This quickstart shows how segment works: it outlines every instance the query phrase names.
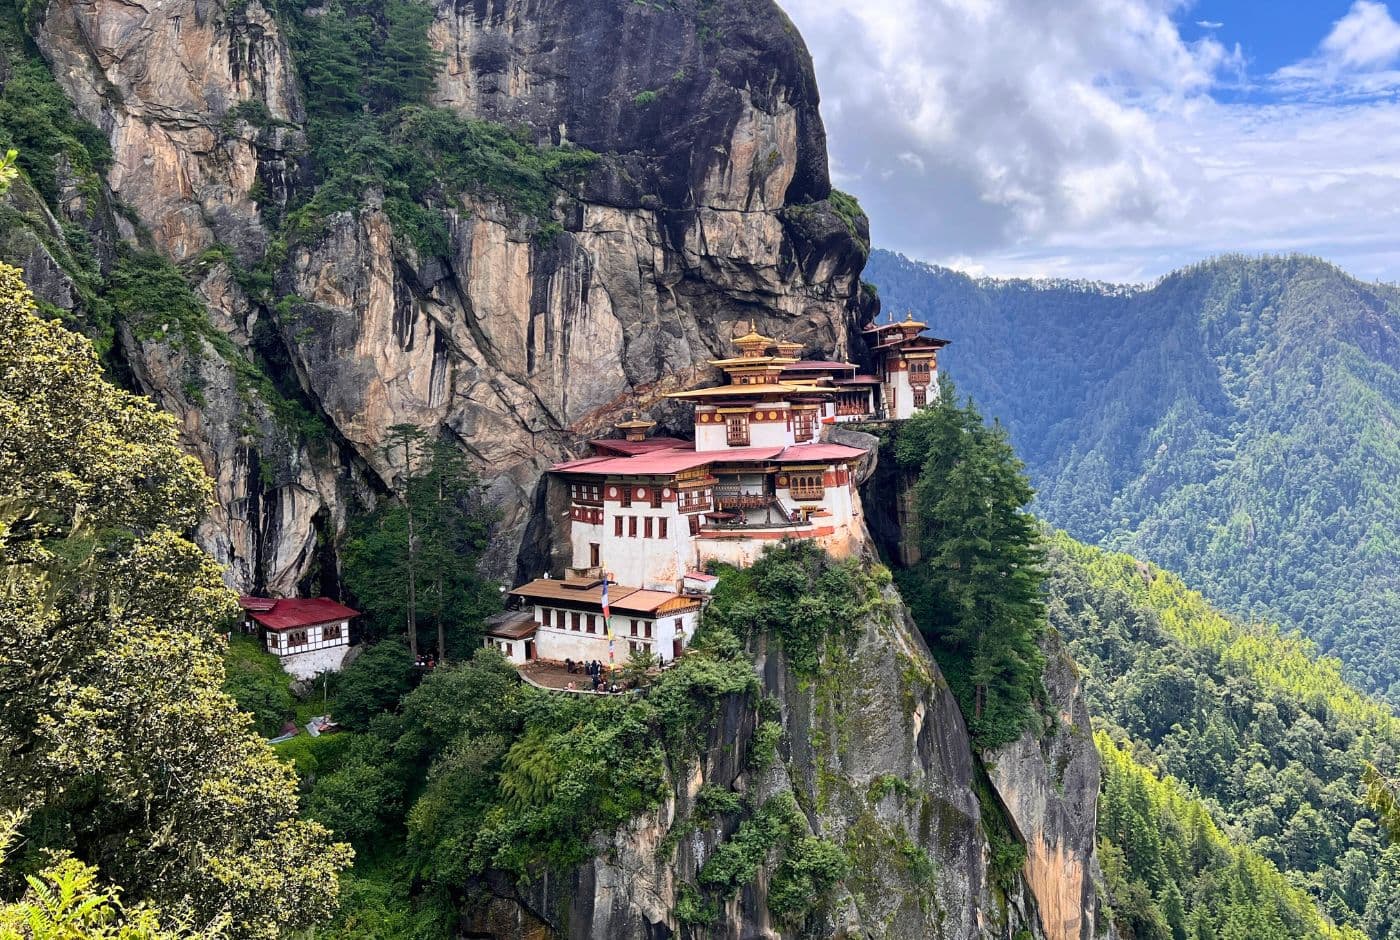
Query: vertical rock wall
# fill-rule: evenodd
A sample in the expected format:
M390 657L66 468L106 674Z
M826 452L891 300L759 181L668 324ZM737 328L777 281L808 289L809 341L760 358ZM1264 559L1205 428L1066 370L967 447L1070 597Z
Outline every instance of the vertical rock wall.
M203 397L184 394L193 372L221 372L217 364L179 364L149 342L122 346L140 386L183 419L188 441L220 483L220 508L200 535L240 588L287 592L316 567L314 544L339 534L351 503L391 487L402 472L382 451L388 427L408 421L456 440L480 471L504 516L489 564L502 579L539 566L536 545L518 557L542 471L632 406L664 408L661 393L710 378L707 360L722 354L741 321L842 356L850 325L861 317L859 275L866 254L864 219L844 220L830 209L825 144L810 61L796 31L773 3L730 0L643 5L627 0L480 0L438 3L429 38L443 56L433 101L462 115L527 127L541 146L574 142L602 154L598 167L555 210L566 232L546 245L533 235L537 226L492 200L469 195L447 210L450 246L442 257L419 258L379 209L374 192L289 253L270 300L258 301L237 290L227 258L252 266L267 248L266 208L279 208L301 179L305 119L294 60L278 22L258 2L51 0L34 35L79 112L107 133L116 157L105 182L131 213L115 227L189 266L211 247L222 253L195 275L215 323L250 358L260 337L281 347L272 355L330 431L320 444L263 425L256 394L238 386L234 369L205 376Z

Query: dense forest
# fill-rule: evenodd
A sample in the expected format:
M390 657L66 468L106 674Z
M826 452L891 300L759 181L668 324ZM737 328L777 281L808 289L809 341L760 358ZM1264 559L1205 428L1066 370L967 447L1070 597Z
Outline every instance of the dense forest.
M1005 424L1038 492L1036 512L1081 540L1121 549L1161 564L1236 614L1296 626L1344 662L1347 676L1363 688L1400 701L1400 598L1394 575L1400 564L1400 513L1392 493L1400 471L1400 291L1357 281L1318 259L1226 257L1177 272L1146 289L1070 282L983 281L876 251L865 276L878 285L885 311L914 310L939 335L954 341L941 362L987 414Z
M1097 721L1110 735L1100 741L1107 767L1101 833L1128 854L1129 866L1148 888L1131 917L1144 921L1172 920L1176 897L1163 891L1162 861L1142 862L1134 840L1208 824L1183 818L1184 797L1199 800L1188 816L1206 814L1251 857L1265 860L1284 874L1287 884L1309 892L1324 915L1375 940L1400 938L1400 844L1388 841L1363 783L1369 765L1392 777L1400 763L1400 718L1343 681L1335 660L1318 659L1309 645L1266 626L1237 623L1214 609L1176 577L1130 557L1085 546L1060 533L1049 540L1047 594L1050 625L1063 635L1083 673L1085 691ZM1113 794L1123 775L1153 792L1146 770L1135 778L1122 767L1134 759L1165 778L1178 795L1160 798L1176 822L1165 828L1148 813L1142 826L1124 821ZM1188 881L1174 875L1174 885L1189 899ZM1219 832L1199 836L1219 843ZM1165 849L1151 846L1153 859Z

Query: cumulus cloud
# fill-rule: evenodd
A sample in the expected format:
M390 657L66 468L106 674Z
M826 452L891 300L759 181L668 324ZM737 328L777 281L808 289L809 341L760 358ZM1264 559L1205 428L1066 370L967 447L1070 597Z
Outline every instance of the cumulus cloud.
M1197 20L1196 25L1202 29L1215 30L1221 29L1225 25L1222 21L1202 20Z
M1400 248L1391 249L1400 204L1400 110L1383 99L1319 104L1309 94L1226 105L1212 94L1225 84L1238 87L1246 65L1241 51L1210 37L1188 42L1172 18L1184 5L1172 0L816 0L784 0L816 59L837 184L858 194L870 214L877 243L923 258L998 273L1144 278L1222 250L1309 251L1329 255L1366 275L1400 271ZM1398 27L1383 4L1360 0L1319 44L1316 58L1379 78L1397 55L1385 30ZM1281 75L1266 79L1272 89L1298 85L1304 78Z
M1315 54L1301 61L1277 70L1271 78L1284 92L1317 98L1340 95L1356 98L1381 97L1400 87L1400 72L1393 68L1400 56L1400 24L1392 17L1386 4L1372 0L1356 0L1346 14L1334 23L1330 32L1322 40Z

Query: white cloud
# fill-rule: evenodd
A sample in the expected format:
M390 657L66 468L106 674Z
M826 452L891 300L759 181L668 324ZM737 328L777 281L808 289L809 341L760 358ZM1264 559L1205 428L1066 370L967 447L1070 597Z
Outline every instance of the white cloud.
M1202 29L1213 30L1221 29L1225 25L1222 21L1202 20L1197 20L1196 25Z
M1185 4L1174 0L823 0L784 0L815 55L836 183L858 194L870 214L876 243L929 260L981 267L993 273L1145 278L1220 251L1304 251L1325 254L1367 276L1400 273L1400 246L1391 247L1400 217L1400 107L1385 100L1357 100L1354 80L1345 106L1308 95L1264 105L1219 103L1211 91L1244 78L1244 55L1212 38L1185 41L1172 18ZM1384 5L1359 0L1319 46L1318 59L1369 63L1368 81L1387 82L1385 23L1395 25ZM1366 17L1367 35L1358 39L1348 21ZM1294 87L1303 80L1281 75L1269 88Z
M1400 56L1400 24L1392 18L1386 5L1372 0L1356 0L1347 15L1335 23L1332 30L1321 44L1322 53L1347 67L1368 69L1390 64Z
M1392 17L1386 4L1372 0L1355 0L1347 14L1335 22L1314 55L1276 71L1271 77L1280 89L1298 97L1323 98L1340 95L1352 98L1370 98L1384 96L1400 87L1400 72L1392 68L1400 58L1400 24Z

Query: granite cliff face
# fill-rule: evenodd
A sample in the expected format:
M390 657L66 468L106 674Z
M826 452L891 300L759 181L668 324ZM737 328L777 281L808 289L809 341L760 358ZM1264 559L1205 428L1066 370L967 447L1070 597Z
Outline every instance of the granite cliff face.
M761 697L777 703L783 733L775 763L760 769L752 763L756 702L740 695L726 700L699 763L678 773L671 796L660 808L596 842L596 858L570 872L519 885L496 881L476 886L467 935L517 939L557 937L587 940L680 937L732 940L805 936L902 940L909 938L1032 938L1080 940L1113 932L1095 903L1093 842L1098 773L1093 741L1070 732L1028 737L991 756L989 788L957 706L897 594L888 589L884 609L866 619L851 647L827 650L817 680L798 679L782 651L760 642L753 650L762 679ZM715 850L739 828L739 814L728 814L693 823L702 786L734 790L752 808L786 792L793 795L811 833L841 846L853 862L851 874L834 888L829 905L800 928L775 922L768 909L768 877L762 874L727 903L715 924L683 925L675 914L681 894ZM989 829L1008 824L1028 839L1028 861L1023 871L997 872ZM1074 685L1051 684L1052 707L1077 720L1085 717Z
M824 138L809 58L792 25L773 3L492 2L438 3L427 36L442 57L431 102L466 116L525 127L538 145L578 144L602 155L592 172L556 200L552 215L564 233L547 240L502 202L475 193L446 208L447 250L424 258L394 229L373 191L285 253L266 297L250 297L234 274L261 262L273 234L268 223L305 182L306 114L284 28L257 1L177 0L157 4L91 0L52 0L33 34L79 113L107 134L115 156L104 182L130 212L112 221L128 240L145 239L195 279L216 327L248 357L279 364L282 384L324 420L329 433L318 443L267 420L272 410L214 349L185 363L162 344L123 335L122 351L141 387L183 418L190 445L218 480L220 508L201 535L239 588L285 592L334 560L329 550L353 503L389 489L402 472L383 452L387 428L406 421L448 435L470 454L504 515L490 567L505 579L538 566L542 546L523 542L542 471L631 406L652 407L664 391L702 381L742 321L808 343L811 350L844 355L849 327L861 317L859 274L866 252L864 218L832 210ZM59 283L48 295L71 309Z

